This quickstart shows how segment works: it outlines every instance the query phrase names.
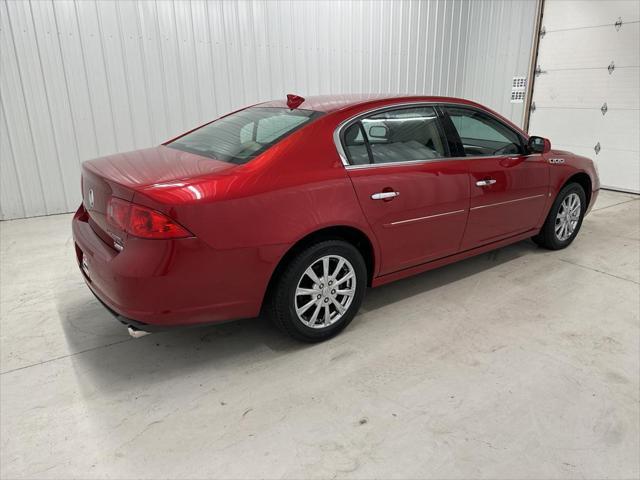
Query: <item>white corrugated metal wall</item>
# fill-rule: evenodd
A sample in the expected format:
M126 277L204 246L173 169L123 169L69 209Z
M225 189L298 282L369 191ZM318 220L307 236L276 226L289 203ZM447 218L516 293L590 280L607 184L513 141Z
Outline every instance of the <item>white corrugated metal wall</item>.
M304 95L358 92L398 92L439 94L477 99L521 124L523 104L509 104L511 77L527 73L536 5L535 1L488 0L294 1L180 1L2 0L0 7L0 117L0 218L8 219L73 211L80 202L79 165L84 159L154 145L232 109L294 92Z

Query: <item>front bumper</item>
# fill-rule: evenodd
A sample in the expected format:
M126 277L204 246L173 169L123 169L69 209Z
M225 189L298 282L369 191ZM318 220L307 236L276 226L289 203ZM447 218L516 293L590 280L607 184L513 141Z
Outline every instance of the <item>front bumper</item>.
M587 211L585 212L585 216L590 213L597 200L600 190L601 189L594 189L596 190L592 190L588 207L587 206Z
M89 224L87 211L81 206L73 218L72 227L78 265L88 286L98 299L123 323L148 331L169 327L212 323L258 316L266 287L273 266L259 259L258 255L246 250L217 251L197 238L162 240L128 239L123 250L119 252L105 243L93 230ZM88 271L83 268L84 262Z

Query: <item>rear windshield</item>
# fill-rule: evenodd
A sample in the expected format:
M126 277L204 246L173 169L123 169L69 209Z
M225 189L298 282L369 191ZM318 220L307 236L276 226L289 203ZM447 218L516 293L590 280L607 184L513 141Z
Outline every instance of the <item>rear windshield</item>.
M323 113L309 110L290 110L285 108L253 107L226 116L187 134L165 145L169 147L235 164L242 164L248 162L285 137L308 123Z

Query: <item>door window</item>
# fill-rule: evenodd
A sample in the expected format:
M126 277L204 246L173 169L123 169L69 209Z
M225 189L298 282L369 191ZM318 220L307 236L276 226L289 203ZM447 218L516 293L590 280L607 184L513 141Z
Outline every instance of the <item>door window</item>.
M476 110L453 107L446 107L445 109L459 136L466 156L489 156L522 154L523 150L520 136L508 127L489 115Z
M412 107L386 111L369 116L353 124L345 130L343 140L350 162L355 165L371 163L376 164L439 159L447 156L447 144L437 114L433 107L426 106L422 107Z

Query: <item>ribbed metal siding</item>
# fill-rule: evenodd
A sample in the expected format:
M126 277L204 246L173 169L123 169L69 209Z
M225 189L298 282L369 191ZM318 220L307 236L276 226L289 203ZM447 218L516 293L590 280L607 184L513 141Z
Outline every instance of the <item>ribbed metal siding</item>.
M534 1L451 1L447 0L335 1L110 1L69 0L41 1L3 0L0 6L1 103L0 142L1 167L0 218L6 219L73 211L80 202L79 165L85 159L153 145L216 116L248 104L284 96L288 91L305 95L356 92L414 92L475 98L520 122L522 109L509 104L509 87L513 74L526 74L535 10Z
M536 1L481 1L471 1L469 10L468 37L468 46L464 60L465 80L463 86L463 96L479 102L492 108L519 125L523 124L524 104L510 103L511 85L514 76L527 76L528 72L535 24Z

